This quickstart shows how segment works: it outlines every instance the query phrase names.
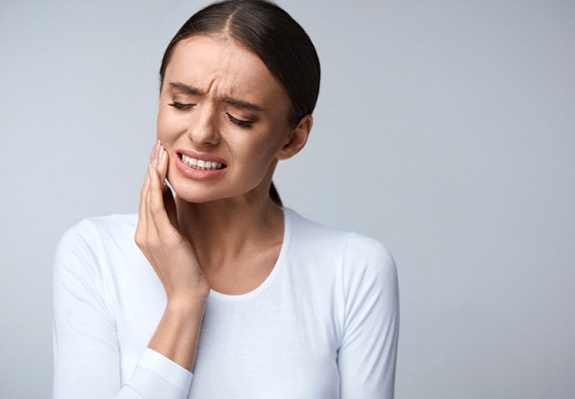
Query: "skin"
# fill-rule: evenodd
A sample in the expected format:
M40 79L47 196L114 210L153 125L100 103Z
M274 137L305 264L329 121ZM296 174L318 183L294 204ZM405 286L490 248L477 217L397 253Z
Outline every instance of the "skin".
M156 272L166 291L167 306L149 347L188 369L193 371L206 299L211 289L228 294L242 294L252 291L266 279L278 258L283 238L283 213L268 195L274 170L279 160L291 158L304 147L312 126L312 116L305 116L296 127L289 126L287 117L292 105L284 88L256 55L224 34L193 36L178 43L167 67L160 95L157 128L158 141L152 151L148 173L142 188L138 223L135 240ZM188 151L205 156L217 156L226 166L214 178L198 179L185 174L177 167L181 152ZM165 183L167 179L176 193L174 198Z

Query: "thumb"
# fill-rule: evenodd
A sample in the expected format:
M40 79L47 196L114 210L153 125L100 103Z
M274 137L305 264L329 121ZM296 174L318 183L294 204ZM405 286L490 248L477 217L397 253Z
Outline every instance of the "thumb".
M169 157L167 152L162 145L159 150L158 162L156 167L162 183L162 193L164 204L165 209L168 217L172 225L179 231L177 220L177 216L175 203L174 196L169 185L166 183L166 179L168 170L169 162Z

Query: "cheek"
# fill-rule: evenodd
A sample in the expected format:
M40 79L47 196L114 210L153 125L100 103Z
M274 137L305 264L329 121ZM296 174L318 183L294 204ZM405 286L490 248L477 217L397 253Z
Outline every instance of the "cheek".
M284 123L279 123L271 128L272 133L268 142L267 151L269 151L269 155L275 159L276 156L288 141L289 137L291 133L291 129Z
M170 117L169 112L160 110L158 114L156 125L157 136L160 141L165 145L174 141L178 133L182 131L182 127L177 125L173 117Z
M250 146L250 150L244 153L245 161L251 169L258 173L267 171L268 167L272 164L275 159L276 154L281 147L281 143L280 140L272 135L271 137L268 135L266 140L262 140L256 143L252 146Z

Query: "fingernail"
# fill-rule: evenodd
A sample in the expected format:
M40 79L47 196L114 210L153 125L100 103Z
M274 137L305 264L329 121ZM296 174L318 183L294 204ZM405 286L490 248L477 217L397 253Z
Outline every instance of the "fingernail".
M165 150L161 145L160 147L160 151L159 162L161 162L163 160L165 152Z
M148 174L150 179L153 179L153 174L152 165L150 164L148 164Z

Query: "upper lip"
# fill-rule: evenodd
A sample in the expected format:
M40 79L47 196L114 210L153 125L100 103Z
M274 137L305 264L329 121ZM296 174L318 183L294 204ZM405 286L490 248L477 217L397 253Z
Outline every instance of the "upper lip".
M214 155L213 154L205 153L200 154L193 151L184 149L181 149L177 151L178 156L183 155L200 160L221 163L223 167L227 165L226 161L222 158Z

